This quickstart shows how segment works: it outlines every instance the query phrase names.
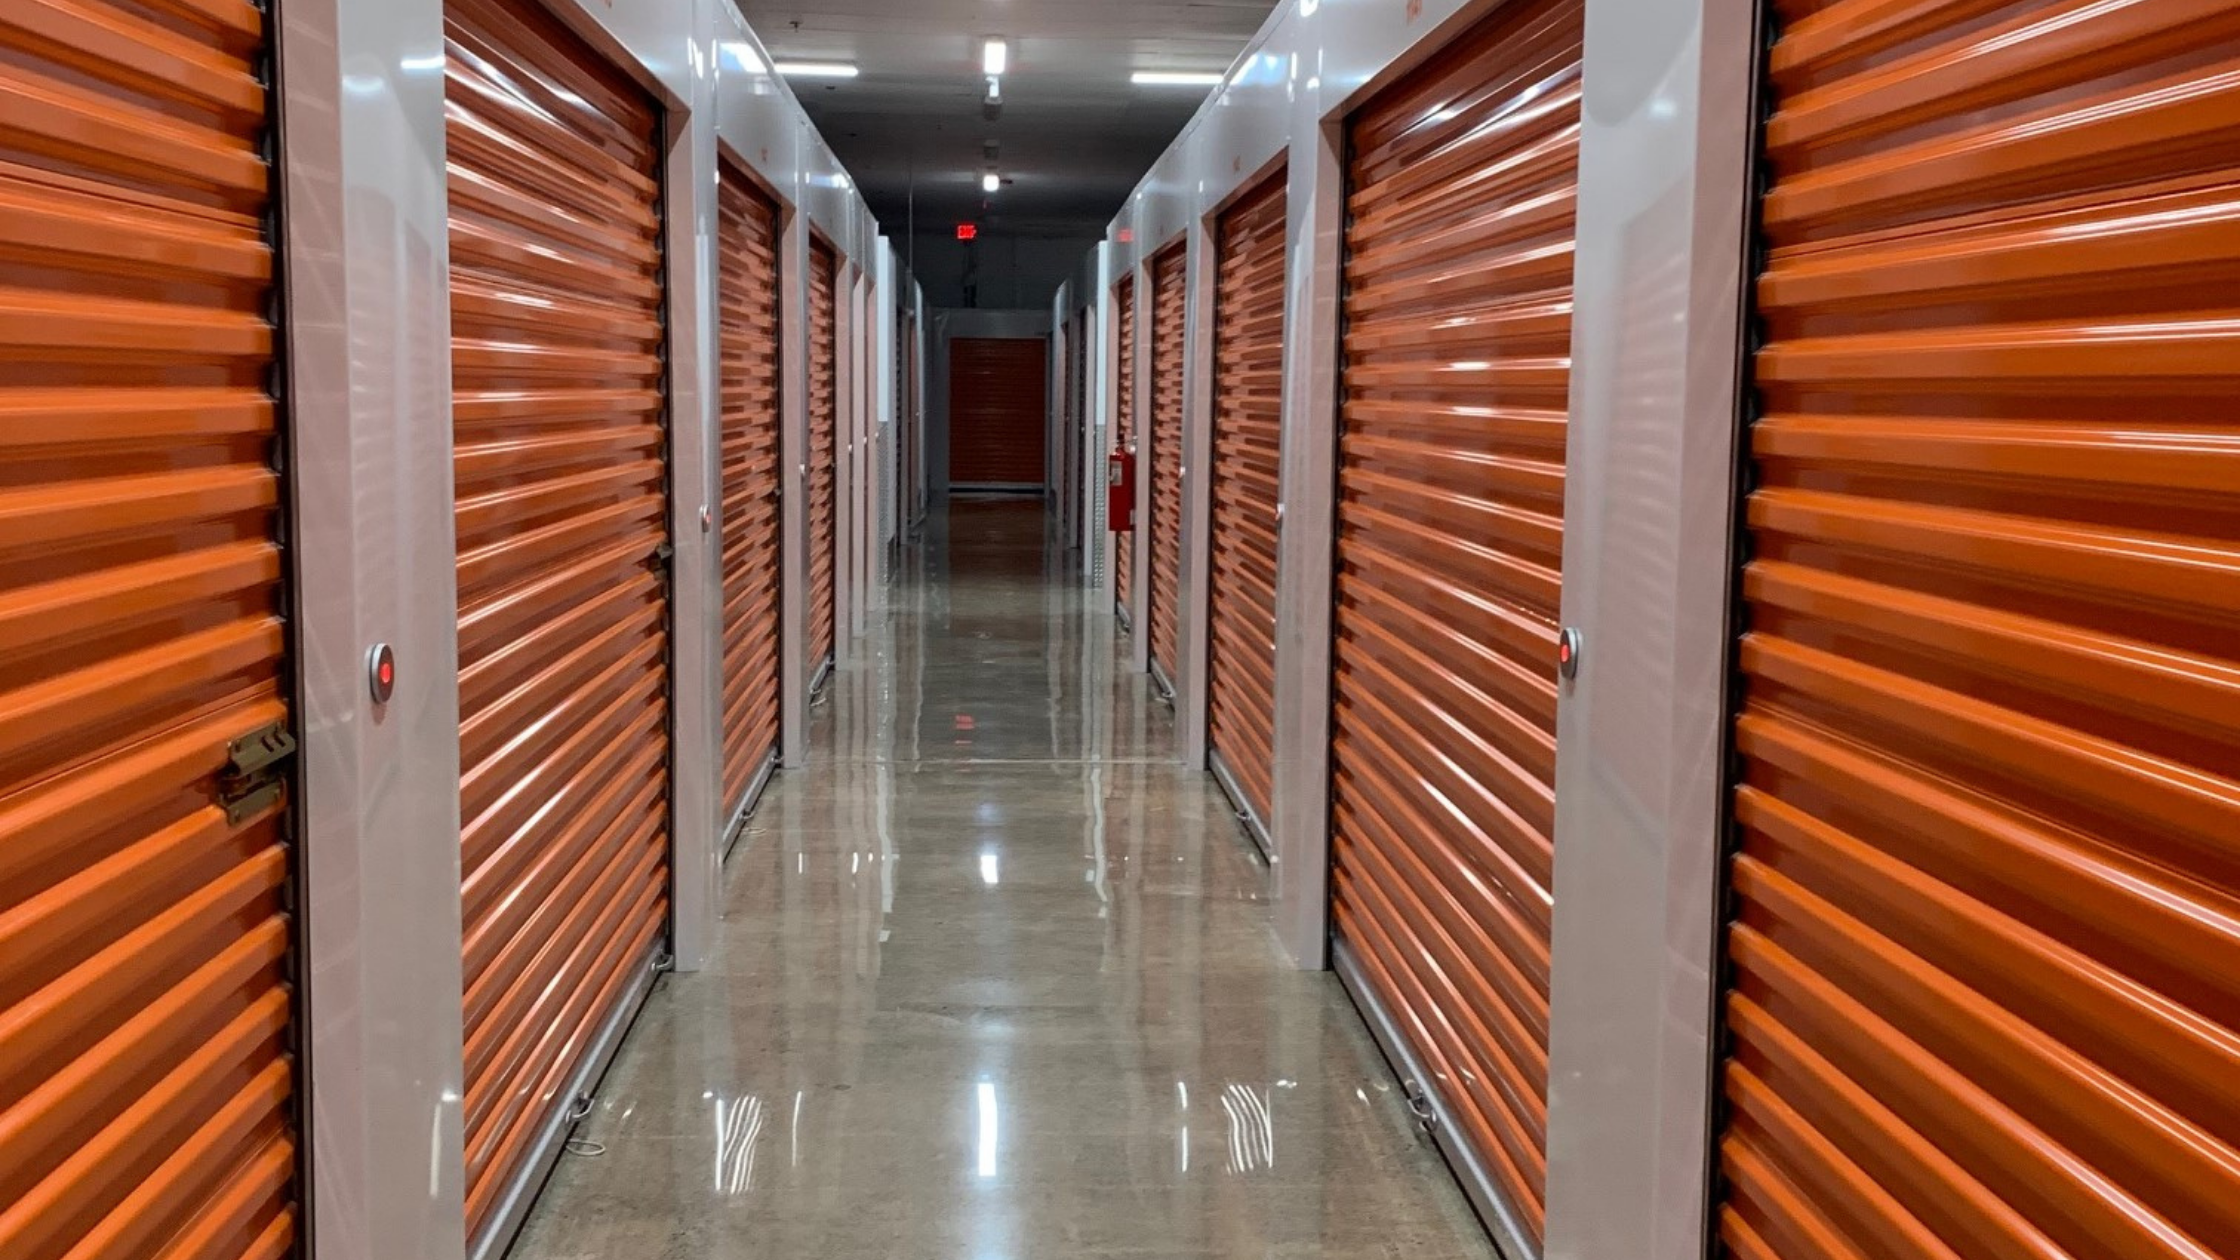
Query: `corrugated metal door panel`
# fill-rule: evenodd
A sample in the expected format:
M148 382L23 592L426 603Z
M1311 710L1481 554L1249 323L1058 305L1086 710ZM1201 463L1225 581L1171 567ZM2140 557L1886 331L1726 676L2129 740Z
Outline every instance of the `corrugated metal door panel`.
M918 377L918 316L909 316L909 331L903 344L903 381L909 400L909 410L902 415L907 425L903 439L903 456L909 467L909 520L916 521L925 508L925 497L919 483L925 481L925 401Z
M891 560L894 550L906 533L907 499L902 472L907 448L908 320L898 311L890 312L893 334L893 359L890 365L894 374L890 394L894 414L890 418L889 441L899 441L902 447L883 457L881 478L883 486L891 476L893 482L886 492L884 521L890 532L884 538Z
M1224 215L1219 226L1219 273L1216 286L1213 514L1208 546L1211 559L1209 711L1209 743L1258 819L1270 818L1273 762L1275 620L1286 233L1285 173L1278 170Z
M2240 1256L2240 851L2240 350L2230 296L2240 278L2240 11L2222 2L1869 4L1775 4L1763 235L1747 503L1735 841L1730 880L1720 1231L1739 1255L2202 1257Z
M1075 318L1072 390L1071 395L1072 423L1076 435L1073 478L1076 501L1076 516L1073 537L1076 546L1087 546L1095 514L1087 495L1101 492L1101 479L1092 479L1091 468L1101 469L1102 465L1092 465L1087 462L1085 450L1094 437L1090 419L1089 386L1090 349L1086 342L1092 324L1087 314Z
M1333 907L1338 933L1434 1080L1423 1082L1457 1117L1457 1137L1481 1157L1499 1195L1536 1240L1542 1225L1556 712L1554 658L1559 598L1575 192L1581 92L1582 0L1520 0L1505 6L1358 111L1350 124L1333 735Z
M1089 545L1097 516L1096 507L1091 496L1103 493L1103 463L1089 463L1087 447L1096 439L1090 392L1092 352L1087 339L1094 326L1091 316L1085 313L1076 318L1073 396L1074 423L1078 434L1075 479L1079 496L1075 536L1076 544L1085 548Z
M778 341L778 208L727 165L719 187L719 279L722 430L723 558L723 743L725 816L737 810L757 773L777 748L779 738L781 530L780 515Z
M902 410L898 422L901 445L900 453L902 488L899 497L903 506L899 532L902 539L907 539L917 515L919 445L916 376L916 325L914 316L906 316L901 320L900 349L901 365L898 389L902 399Z
M12 1260L169 1255L280 1256L297 1251L297 1127L284 766L240 780L261 733L290 726L275 370L268 125L266 15L244 2L159 11L118 4L17 0L0 8L0 961L0 1254Z
M810 472L808 501L811 593L810 666L814 672L832 658L834 646L835 591L837 370L836 254L824 241L813 239L810 250L808 400L810 435Z
M1041 339L955 338L950 344L951 485L1040 488L1045 470L1047 342Z
M1118 355L1117 359L1116 446L1122 449L1133 449L1137 443L1134 425L1135 331L1134 281L1132 274L1121 281L1116 291ZM1118 607L1124 616L1130 610L1133 593L1133 564L1134 534L1130 532L1112 536L1112 553ZM1136 477L1144 476L1139 453Z
M1186 250L1179 242L1152 260L1153 284L1150 457L1145 466L1150 477L1150 658L1170 682L1174 679L1178 630L1182 511L1181 485L1186 341Z
M1050 355L1046 371L1052 375L1054 384L1054 422L1058 439L1056 449L1050 452L1049 494L1054 501L1054 517L1061 542L1070 548L1074 503L1071 494L1078 453L1075 449L1076 419L1073 402L1074 364L1079 332L1074 321L1069 318L1061 324L1062 352Z
M467 1201L470 1232L480 1235L500 1194L518 1177L628 977L665 926L668 792L666 478L662 452L662 319L657 106L536 5L523 0L451 0L445 5L458 566L465 959Z
M1046 370L1053 385L1051 407L1055 409L1052 418L1057 441L1054 449L1049 450L1045 480L1058 536L1062 544L1070 545L1070 529L1072 514L1070 457L1074 455L1073 436L1072 377L1076 330L1069 318L1060 325L1058 351L1048 356Z

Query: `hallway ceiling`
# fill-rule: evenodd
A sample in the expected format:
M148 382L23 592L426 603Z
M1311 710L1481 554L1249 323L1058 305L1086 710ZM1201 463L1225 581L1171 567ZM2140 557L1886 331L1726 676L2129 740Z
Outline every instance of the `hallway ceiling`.
M1029 236L1096 236L1204 98L1204 87L1135 87L1129 77L1135 70L1225 71L1274 6L1274 0L740 0L743 11L776 60L850 61L860 67L860 78L840 81L795 77L789 82L891 236L901 237L913 217L919 231L944 232L969 219L990 232ZM999 35L1011 43L999 117L983 117L982 41ZM1007 183L993 196L980 191L989 140L1000 146L994 166Z

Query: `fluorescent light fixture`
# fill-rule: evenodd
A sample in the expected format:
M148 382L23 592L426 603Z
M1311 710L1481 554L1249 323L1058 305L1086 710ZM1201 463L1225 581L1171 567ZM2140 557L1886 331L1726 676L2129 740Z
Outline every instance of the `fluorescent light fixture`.
M985 41L983 49L983 73L990 76L999 76L1007 72L1008 44L1003 38L990 38Z
M1131 75L1131 83L1141 86L1184 86L1211 87L1220 85L1225 77L1220 73L1206 72L1137 71Z
M991 887L999 885L1000 881L999 855L993 852L983 852L979 857L979 871L984 884Z
M1000 190L1001 180L998 174L991 172L983 175L981 185L984 192L992 194Z
M778 61L774 67L778 73L792 77L850 79L858 77L859 68L851 62Z

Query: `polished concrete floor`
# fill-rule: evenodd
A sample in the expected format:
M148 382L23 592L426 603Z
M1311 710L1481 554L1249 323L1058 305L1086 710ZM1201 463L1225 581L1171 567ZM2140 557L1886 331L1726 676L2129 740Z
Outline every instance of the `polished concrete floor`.
M1144 677L1120 668L1113 618L1059 573L1031 507L961 504L894 589L894 609L834 679L816 714L812 765L778 778L731 857L721 948L710 971L666 979L650 1000L513 1254L523 1260L785 1260L1286 1257L1486 1257L1492 1254L1438 1156L1412 1126L1393 1079L1334 977L1286 970L1269 925L1265 872L1212 781L1174 765L1172 719Z

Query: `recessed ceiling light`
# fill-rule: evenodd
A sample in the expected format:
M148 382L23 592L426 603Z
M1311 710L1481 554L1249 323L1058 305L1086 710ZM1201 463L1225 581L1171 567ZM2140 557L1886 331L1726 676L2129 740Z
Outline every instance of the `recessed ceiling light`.
M1209 87L1221 85L1224 77L1221 73L1157 71L1136 71L1131 76L1131 82L1140 86L1192 86Z
M991 172L983 175L981 183L984 192L992 194L1000 190L1001 180L998 174Z
M852 79L858 76L859 68L852 63L793 61L778 61L774 67L778 73L791 77Z
M997 76L1006 73L1008 50L1007 42L1001 38L990 38L985 41L983 49L983 71L986 75Z

